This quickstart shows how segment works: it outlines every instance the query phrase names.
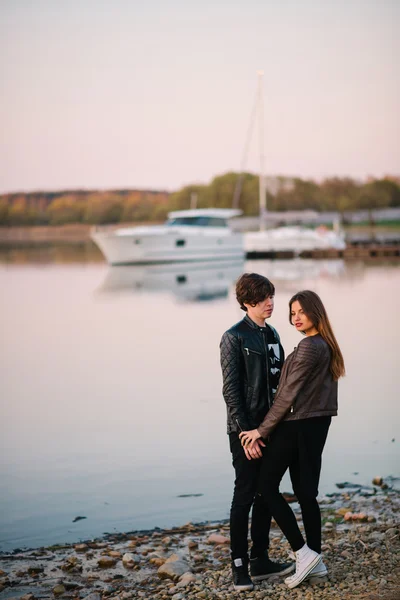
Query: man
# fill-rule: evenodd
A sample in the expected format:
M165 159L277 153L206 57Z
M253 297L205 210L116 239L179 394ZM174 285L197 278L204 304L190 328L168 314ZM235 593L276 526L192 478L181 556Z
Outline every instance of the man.
M234 589L238 591L253 590L253 581L259 581L276 574L285 575L295 568L293 564L271 562L268 556L271 515L261 496L257 494L258 480L261 464L260 458L265 445L261 440L251 449L243 448L239 436L240 432L257 428L263 420L271 405L278 385L284 354L278 333L273 327L266 324L265 320L271 317L274 306L274 286L267 278L255 273L241 275L236 285L236 297L242 310L246 312L245 317L223 334L220 345L223 382L223 394L227 407L227 429L236 477L230 515L231 554ZM248 524L250 510L252 506L250 572L252 580L248 572Z

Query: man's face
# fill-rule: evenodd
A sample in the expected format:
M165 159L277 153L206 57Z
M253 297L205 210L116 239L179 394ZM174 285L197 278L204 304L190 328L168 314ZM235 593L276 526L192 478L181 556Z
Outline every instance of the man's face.
M249 304L243 304L246 306L249 317L256 322L270 318L272 314L274 307L274 296L268 296L262 301L253 306Z

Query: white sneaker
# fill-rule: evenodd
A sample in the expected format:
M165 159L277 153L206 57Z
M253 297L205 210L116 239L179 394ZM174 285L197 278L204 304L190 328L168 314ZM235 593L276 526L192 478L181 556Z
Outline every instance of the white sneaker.
M328 575L328 570L326 566L323 562L322 559L312 570L305 578L304 581L308 581L311 583L317 583Z
M296 570L293 576L286 578L285 582L290 589L297 587L322 560L322 556L312 550L305 544L300 550L295 552L296 560Z

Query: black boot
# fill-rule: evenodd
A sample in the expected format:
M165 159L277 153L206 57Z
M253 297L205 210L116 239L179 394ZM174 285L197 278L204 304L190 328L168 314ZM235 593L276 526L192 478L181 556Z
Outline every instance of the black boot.
M232 560L232 566L233 586L236 591L249 591L253 590L254 586L252 581L249 576L248 571L248 559L247 557L244 559L238 558Z
M268 556L268 552L266 551L258 557L250 559L250 571L252 579L256 582L266 579L275 575L286 575L293 571L295 567L295 563L280 563L271 561Z

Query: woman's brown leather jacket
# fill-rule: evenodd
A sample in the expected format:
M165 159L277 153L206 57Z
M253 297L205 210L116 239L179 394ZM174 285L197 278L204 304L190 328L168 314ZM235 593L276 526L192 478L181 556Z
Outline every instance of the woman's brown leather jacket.
M262 423L257 429L262 438L267 438L281 420L296 420L322 416L332 416L337 415L337 395L338 383L334 381L330 370L331 350L321 335L317 334L303 339L294 351L287 358L283 367L279 385L273 404Z

